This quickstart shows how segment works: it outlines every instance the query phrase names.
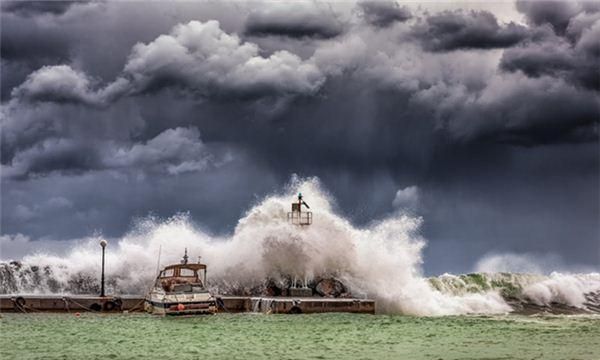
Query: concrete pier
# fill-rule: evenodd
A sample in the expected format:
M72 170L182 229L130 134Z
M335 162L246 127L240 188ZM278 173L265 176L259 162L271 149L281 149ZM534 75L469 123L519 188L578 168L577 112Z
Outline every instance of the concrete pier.
M109 296L104 297L80 295L0 295L0 311L5 312L83 312L87 311L96 312L102 312L143 311L143 297L139 296L121 296L117 297Z
M375 301L367 299L308 297L254 297L232 296L216 296L219 300L219 312L229 312L233 313L246 312L277 313L319 313L336 312L375 314ZM0 312L84 312L88 311L95 312L132 312L143 311L144 300L143 296L128 295L124 296L109 296L103 297L79 295L0 295Z
M328 313L335 312L358 313L375 313L375 301L367 299L337 298L309 297L243 297L221 296L224 304L223 310L233 312L251 312L274 313Z

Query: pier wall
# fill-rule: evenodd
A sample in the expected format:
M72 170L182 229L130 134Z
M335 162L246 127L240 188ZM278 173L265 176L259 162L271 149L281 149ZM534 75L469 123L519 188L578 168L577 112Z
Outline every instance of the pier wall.
M96 312L104 312L143 311L143 297L138 296L108 297L86 296L55 296L23 295L3 296L0 296L0 311L5 312L81 312L89 311Z
M361 313L375 313L375 300L361 299L306 297L253 297L217 296L220 300L219 312L227 312L236 313L245 312L278 313L319 313L338 312ZM0 300L0 312L21 312L25 313L34 312L104 312L108 313L127 312L136 312L144 310L144 298L140 296L105 297L89 296L64 296L56 295L52 296L32 295L1 295Z

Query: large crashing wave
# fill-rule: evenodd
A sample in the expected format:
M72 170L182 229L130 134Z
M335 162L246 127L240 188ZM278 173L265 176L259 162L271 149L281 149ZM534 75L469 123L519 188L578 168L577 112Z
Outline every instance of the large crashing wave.
M481 286L475 291L459 284L462 278L447 275L434 279L425 279L421 273L421 252L426 242L418 235L422 219L399 213L365 228L357 228L333 212L330 198L321 188L316 178L302 181L293 181L284 194L270 196L249 210L229 237L215 237L193 225L188 216L180 215L164 221L148 218L138 223L135 229L117 241L111 240L107 250L107 279L110 291L122 294L141 294L147 291L156 273L158 253L162 265L179 262L185 247L191 256L202 256L202 262L208 264L210 288L217 293L256 293L264 289L266 281L288 287L291 281L306 284L318 278L336 278L347 286L354 296L367 296L377 299L377 311L421 315L438 315L480 313L505 313L513 309L498 286ZM21 262L0 264L0 291L4 293L93 293L98 291L99 237L93 237L78 245L64 257L40 253L27 256ZM530 278L518 291L541 301L553 301L558 296L551 289L570 287L573 280ZM313 212L313 225L304 227L293 226L286 221L290 205L297 191L305 194ZM559 299L573 306L584 306L585 294L600 290L600 274L589 274L581 288L570 289L576 293L565 294ZM546 283L547 281L564 282L563 284Z

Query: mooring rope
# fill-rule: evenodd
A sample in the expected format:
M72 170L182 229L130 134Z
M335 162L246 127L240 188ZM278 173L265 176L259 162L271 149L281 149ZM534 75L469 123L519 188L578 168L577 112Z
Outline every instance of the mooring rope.
M145 301L145 298L142 298L140 301L133 306L127 310L123 310L125 311L129 311L127 312L135 310L137 307ZM143 311L143 308L142 309Z
M68 299L67 301L66 297L63 297L61 298L64 303L65 309L68 312L66 313L70 313L70 307L69 309Z
M13 303L15 308L24 313L28 313L28 309L30 311L37 312L41 312L43 311L34 308L25 304L21 305L16 299L11 299L11 300Z
M22 297L18 297L16 298L11 298L11 300L13 303L13 307L14 307L18 310L24 313L28 313L27 312L25 308L25 301ZM19 301L16 300L20 299L18 298L23 299L23 304L20 304Z
M30 306L24 305L23 307L31 311L36 312L41 312L43 311L34 308Z
M92 312L99 313L101 312L85 306L79 303L71 298L67 297L64 298L85 310Z
M216 303L218 307L219 309L219 307L226 311L228 313L232 313L226 307L224 301L223 302L222 298L216 298Z

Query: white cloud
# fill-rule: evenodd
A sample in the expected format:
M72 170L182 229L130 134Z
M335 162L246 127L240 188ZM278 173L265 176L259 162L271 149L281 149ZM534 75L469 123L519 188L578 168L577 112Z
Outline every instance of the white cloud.
M228 34L221 29L218 21L211 20L206 22L193 21L175 26L169 34L160 36L148 44L139 43L134 46L124 69L124 74L131 82L135 92L147 91L161 83L173 83L183 85L204 95L235 94L246 95L280 93L311 93L317 90L325 79L316 66L302 60L296 55L286 51L278 51L267 57L262 57L259 53L260 49L255 43L242 42L236 34Z
M45 66L31 73L21 85L13 89L11 96L33 101L37 101L83 103L89 105L96 105L100 103L98 95L91 89L93 82L84 72L77 71L66 65L59 65L55 66Z
M392 203L395 208L402 210L411 211L415 211L418 209L420 200L420 189L416 186L410 186L403 189L398 190Z

